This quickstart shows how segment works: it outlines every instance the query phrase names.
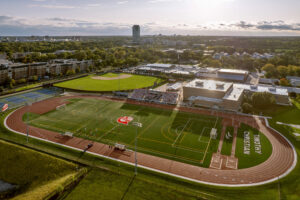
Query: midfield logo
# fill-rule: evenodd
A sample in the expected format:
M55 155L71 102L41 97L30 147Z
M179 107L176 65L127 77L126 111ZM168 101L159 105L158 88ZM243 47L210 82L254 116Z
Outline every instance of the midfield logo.
M121 124L128 125L133 119L133 118L129 116L126 116L118 118L117 122Z

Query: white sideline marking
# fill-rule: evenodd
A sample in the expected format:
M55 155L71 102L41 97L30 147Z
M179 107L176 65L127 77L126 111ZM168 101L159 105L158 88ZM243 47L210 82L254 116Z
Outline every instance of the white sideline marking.
M188 123L189 123L191 119L189 117L189 119L183 128L180 133L177 137L175 141L174 141L172 145L173 147L175 143L176 143L178 139L179 138L186 127Z
M288 141L288 142L292 147L294 151L294 162L292 166L283 174L278 177L275 177L266 181L255 183L250 182L249 184L227 184L213 183L205 181L201 181L196 179L190 178L175 174L155 169L141 165L138 165L139 168L143 168L148 170L167 175L194 182L209 185L215 186L230 187L245 187L262 185L276 181L288 175L295 167L297 163L297 155L296 151L294 147L288 139L283 135L282 134L271 127L269 125L267 118L264 118L268 127L272 129L278 133ZM102 155L87 151L85 152L99 157L100 157L119 162L133 166L136 164L125 161ZM83 151L80 149L51 141L29 135L30 138L32 138L50 143L61 146L71 149L79 151ZM26 136L26 134L16 131L7 126L7 120L9 116L13 114L16 110L12 112L8 115L7 116L4 121L4 126L10 131L21 135ZM17 109L17 110L23 108L21 107ZM207 174L209 173L208 171Z
M202 130L202 131L198 139L199 143L201 140L201 138L203 134L205 129L210 129L208 127L204 127ZM207 141L207 143L208 143L208 142Z

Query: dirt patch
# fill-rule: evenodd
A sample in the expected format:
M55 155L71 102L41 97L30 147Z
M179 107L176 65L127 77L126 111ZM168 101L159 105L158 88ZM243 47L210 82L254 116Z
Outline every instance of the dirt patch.
M92 79L101 80L111 80L124 79L129 78L133 75L127 74L123 74L117 77L110 77L96 76L91 77Z

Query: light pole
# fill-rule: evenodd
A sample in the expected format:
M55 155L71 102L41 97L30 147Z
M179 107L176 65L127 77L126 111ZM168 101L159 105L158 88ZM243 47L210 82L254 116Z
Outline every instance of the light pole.
M29 124L28 126L29 120L28 121L29 115L29 111L31 104L30 102L26 102L26 105L28 108L26 116L27 117L26 124L26 131L27 141L28 143L29 131Z
M131 123L135 126L136 126L136 130L135 141L135 175L137 175L137 133L138 127L141 128L142 127L142 123L136 122Z

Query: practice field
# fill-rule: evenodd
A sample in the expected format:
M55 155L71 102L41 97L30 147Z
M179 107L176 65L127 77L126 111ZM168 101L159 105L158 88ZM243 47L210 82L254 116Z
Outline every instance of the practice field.
M92 75L85 77L64 82L55 84L55 86L63 88L84 91L98 92L105 91L121 91L149 87L157 85L164 80L156 77L126 74L123 73L119 74L108 73L101 76Z
M70 99L71 103L64 108L41 115L33 114L29 114L29 121L31 125L45 129L56 131L61 133L68 132L72 132L76 136L112 145L117 142L125 145L130 149L134 149L136 129L137 129L137 138L138 151L166 158L201 166L208 167L209 165L212 153L217 151L220 136L221 126L221 119L214 117L149 107L118 102L95 99ZM121 117L132 117L133 121L126 125L116 122ZM213 127L217 129L218 135L217 139L210 139L210 132ZM143 128L137 128L133 126L133 122L142 122ZM23 119L26 120L26 114Z

